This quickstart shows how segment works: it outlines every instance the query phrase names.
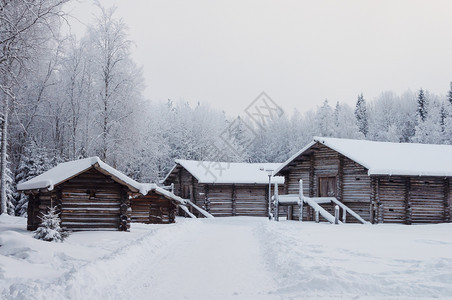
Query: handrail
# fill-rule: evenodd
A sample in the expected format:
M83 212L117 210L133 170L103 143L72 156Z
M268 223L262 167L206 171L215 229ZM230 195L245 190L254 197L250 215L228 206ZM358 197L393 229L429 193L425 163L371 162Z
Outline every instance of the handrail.
M317 215L317 212L328 221L333 224L334 222L335 224L335 217L328 212L323 208L314 200L316 198L304 197L304 202L311 206L315 211ZM316 222L318 222L317 216L316 218ZM343 223L339 221L339 225Z
M335 198L333 198L330 200L340 207L345 211L349 213L359 221L364 224L368 224L370 223L366 221L355 212L348 207L344 204Z

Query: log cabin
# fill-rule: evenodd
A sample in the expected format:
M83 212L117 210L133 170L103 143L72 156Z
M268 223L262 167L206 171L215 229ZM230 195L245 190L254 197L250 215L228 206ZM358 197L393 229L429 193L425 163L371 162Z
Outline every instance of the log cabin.
M180 206L187 211L185 200L153 184L142 184L128 177L102 161L97 156L63 163L26 182L17 185L17 190L25 193L29 197L27 230L35 230L40 226L42 213L46 212L49 207L56 207L63 229L72 231L93 230L118 230L127 231L130 227L130 222L159 223L169 223L174 222L174 212Z
M75 231L84 230L129 230L131 213L130 206L130 199L133 193L139 193L141 184L121 173L103 162L97 156L83 159L62 163L38 176L17 186L17 190L25 193L29 199L27 212L28 216L27 230L36 230L40 223L42 214L50 207L56 207L60 217L62 229Z
M285 194L299 194L299 180L303 179L303 194L309 197L334 197L357 213L365 220L374 223L400 223L404 224L421 223L433 223L450 222L450 204L452 200L452 145L433 145L406 143L395 143L360 140L314 137L314 140L290 158L275 171L276 175L285 177ZM313 211L309 207L302 212L303 220L313 220ZM299 214L295 206L288 218L297 219ZM332 213L335 207L329 206L324 208Z
M178 208L181 207L190 217L194 217L186 208L186 200L183 199L155 184L143 184L143 187L140 193L134 196L131 202L132 212L131 222L136 222L150 224L165 224L174 223Z
M175 160L176 164L162 182L166 185L174 184L174 193L183 198L188 199L195 204L203 208L214 216L268 216L268 206L269 172L276 170L280 164L278 163L237 163L204 161L184 160ZM282 186L284 183L284 178L271 176L272 183L277 182Z

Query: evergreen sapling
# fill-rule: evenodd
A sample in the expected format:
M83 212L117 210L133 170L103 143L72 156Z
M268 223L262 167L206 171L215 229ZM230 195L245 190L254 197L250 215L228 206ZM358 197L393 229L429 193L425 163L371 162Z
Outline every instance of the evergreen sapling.
M63 230L60 226L60 219L54 207L48 209L48 213L43 215L44 216L39 218L43 221L38 228L34 233L33 237L41 240L48 241L63 242L63 240L69 236L69 232Z

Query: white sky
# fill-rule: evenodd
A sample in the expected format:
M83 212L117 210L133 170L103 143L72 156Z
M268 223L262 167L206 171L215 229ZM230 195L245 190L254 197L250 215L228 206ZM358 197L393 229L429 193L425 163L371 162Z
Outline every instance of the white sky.
M295 0L291 1L249 0L232 1L222 0L188 1L160 0L99 0L105 6L118 5L117 16L122 18L129 27L130 38L137 45L133 50L133 56L138 65L143 66L147 88L144 95L151 100L185 100L191 103L206 102L231 114L240 114L263 90L289 114L295 108L302 112L321 105L326 97L333 106L337 100L354 106L358 94L362 92L367 100L375 99L381 92L389 90L401 93L409 89L417 90L421 87L437 94L446 94L452 79L452 1L429 0L421 1L413 0L371 1ZM73 12L82 22L89 22L96 10L91 4L93 0L82 0ZM74 32L80 32L83 26L74 21Z

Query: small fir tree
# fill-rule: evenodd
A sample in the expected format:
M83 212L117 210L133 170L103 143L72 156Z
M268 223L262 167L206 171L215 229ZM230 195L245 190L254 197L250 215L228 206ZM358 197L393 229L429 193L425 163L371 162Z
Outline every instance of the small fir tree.
M22 156L16 173L15 180L17 184L22 183L31 179L43 173L48 170L52 167L56 165L56 158L53 158L47 149L43 148L38 148L35 144L31 143L26 147ZM16 200L15 215L20 216L27 217L28 197L22 193L16 193Z
M34 233L33 237L41 240L48 241L63 242L63 240L69 236L69 232L63 230L60 226L60 219L54 207L49 208L47 215L46 213L41 218L42 222L38 229Z
M419 91L418 97L417 100L417 115L420 120L420 121L424 122L427 116L427 102L425 94L422 88Z
M365 100L363 96L363 94L362 94L358 96L358 98L355 109L355 113L356 123L360 132L366 137L368 133L368 122L367 109Z
M450 83L450 88L448 94L448 100L450 105L452 106L452 80Z
M445 130L445 122L448 115L447 116L447 111L445 105L444 107L444 103L441 104L440 113L440 120L441 132L444 132Z

